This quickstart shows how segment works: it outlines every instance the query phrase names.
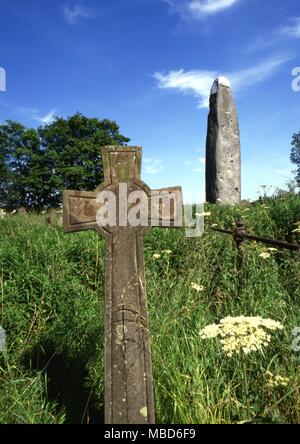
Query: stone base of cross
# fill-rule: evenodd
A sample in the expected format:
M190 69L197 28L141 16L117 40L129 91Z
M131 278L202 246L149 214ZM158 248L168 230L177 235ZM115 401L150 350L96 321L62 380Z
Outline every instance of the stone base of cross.
M64 192L64 231L69 232L93 229L103 236L106 242L105 269L105 418L105 424L150 424L155 422L151 357L147 313L147 306L145 282L143 240L150 227L182 227L182 197L181 186L151 191L149 187L141 181L141 167L142 147L120 147L105 147L102 151L105 181L92 192L68 190Z

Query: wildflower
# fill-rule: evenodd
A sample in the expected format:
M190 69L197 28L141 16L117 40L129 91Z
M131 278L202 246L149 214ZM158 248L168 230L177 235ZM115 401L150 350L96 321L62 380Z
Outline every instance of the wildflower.
M198 217L207 217L211 216L211 212L204 212L202 213L195 213L195 216Z
M272 372L268 371L266 373L268 377L267 386L269 389L281 387L285 387L287 386L289 382L289 378L288 377L284 377L280 375L274 375Z
M218 224L215 223L210 226L213 228L218 227Z
M220 329L219 325L213 324L206 326L205 328L201 330L201 335L202 339L206 339L213 338L217 337L220 333Z
M192 282L191 284L191 288L192 288L198 292L203 291L204 289L204 287L196 283Z
M262 253L258 256L266 260L267 259L271 256L270 253L264 252Z
M162 256L160 254L156 253L154 254L153 255L154 260L155 259L158 259Z
M270 252L275 252L279 250L276 248L269 247L268 250Z
M163 250L162 253L169 255L172 254L172 251L168 249L167 250Z
M300 233L300 227L297 228L291 231L294 233Z
M254 351L260 351L263 347L268 345L271 340L271 335L266 330L273 331L284 328L280 323L271 319L264 319L260 317L244 317L246 316L232 317L229 316L221 320L219 324L212 324L207 326L199 332L202 339L214 338L219 336L223 350L228 357L232 357L234 353L238 353L242 352L246 355Z

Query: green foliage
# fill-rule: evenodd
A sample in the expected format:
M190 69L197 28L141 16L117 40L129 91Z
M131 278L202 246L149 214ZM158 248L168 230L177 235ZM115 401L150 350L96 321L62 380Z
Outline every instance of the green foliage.
M37 129L28 129L16 122L8 121L0 127L0 206L9 210L23 206L38 211L44 208L56 208L61 204L63 189L93 190L103 179L101 148L106 145L123 145L130 140L120 134L118 125L114 122L106 119L88 118L78 113L68 118L56 118L54 122Z
M296 178L298 185L300 185L300 132L293 135L291 146L292 144L291 156L290 158L292 163L296 164L297 165Z
M236 249L231 237L211 231L207 223L203 237L188 240L181 229L151 229L145 240L145 256L150 330L152 343L156 417L158 423L233 423L242 421L300 423L300 352L292 351L293 329L300 326L300 273L298 253L282 250L271 252L269 259L263 259L260 254L267 251L267 246L253 242L246 242L243 247L244 254L243 285L239 294L236 270ZM103 417L104 382L103 353L104 242L93 231L64 235L62 228L45 225L44 217L33 215L9 217L0 221L0 324L6 329L8 337L6 354L0 353L1 380L6 382L0 386L0 422L89 423L100 422ZM288 195L250 206L224 206L206 205L205 211L212 214L206 219L220 227L233 228L236 217L243 216L248 232L283 239L289 235L289 227L299 221L300 199L297 195ZM246 361L237 356L227 359L218 343L213 340L202 340L199 331L208 324L215 323L229 315L261 316L279 321L284 325L284 330L275 334L271 344L261 353L252 353ZM288 385L270 388L268 372L290 378ZM203 287L203 291L197 291L190 286L193 281ZM247 375L248 397L245 396L245 365Z

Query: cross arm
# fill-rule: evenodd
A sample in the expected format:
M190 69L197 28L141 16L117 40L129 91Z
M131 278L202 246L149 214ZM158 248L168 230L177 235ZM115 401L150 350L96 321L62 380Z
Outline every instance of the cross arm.
M95 192L78 191L74 190L66 190L63 194L64 213L63 216L64 230L66 233L92 229L95 229L97 225L96 218L97 211L99 207L96 200L97 196L96 190Z

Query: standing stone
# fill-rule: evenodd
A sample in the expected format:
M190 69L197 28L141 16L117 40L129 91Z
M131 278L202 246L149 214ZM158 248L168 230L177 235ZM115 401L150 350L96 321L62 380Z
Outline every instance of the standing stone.
M224 77L219 77L214 81L210 95L210 110L208 118L208 128L206 146L206 201L210 203L233 204L240 203L241 197L241 169L240 146L240 137L237 112L229 81Z

